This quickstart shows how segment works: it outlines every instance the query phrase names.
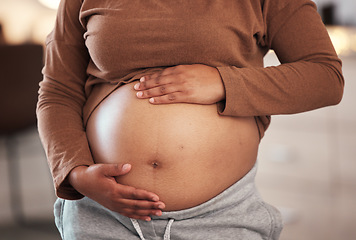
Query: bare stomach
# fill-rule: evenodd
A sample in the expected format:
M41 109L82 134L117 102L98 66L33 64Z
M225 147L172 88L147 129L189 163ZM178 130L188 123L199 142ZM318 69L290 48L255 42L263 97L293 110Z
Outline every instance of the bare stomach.
M242 118L222 116L218 115L216 105L180 104L152 105L146 100L136 98L133 88L133 82L119 88L112 93L98 106L89 119L87 126L87 134L93 157L96 163L129 163L133 166L129 174L116 178L119 183L146 190L157 194L166 206L165 211L181 210L198 205L216 196L244 176L252 167L256 160L259 142L259 137L257 128L254 118Z

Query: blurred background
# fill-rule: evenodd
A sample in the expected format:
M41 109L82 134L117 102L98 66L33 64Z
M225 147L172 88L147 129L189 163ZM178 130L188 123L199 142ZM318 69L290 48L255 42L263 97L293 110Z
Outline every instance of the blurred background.
M281 236L281 240L356 240L356 80L356 0L315 0L318 6L318 10L324 21L337 51L343 61L343 68L346 85L344 97L339 105L296 115L274 116L272 123L261 143L259 155L259 171L257 177L257 185L266 201L278 207L282 212L286 224ZM55 19L57 0L0 0L0 106L1 110L0 123L0 240L19 239L55 240L60 238L54 226L52 208L55 198L50 175L35 125L36 120L34 115L38 84L42 77L40 72L43 62L43 44L46 36L52 29ZM265 58L265 66L274 66L280 64L274 53L270 51Z

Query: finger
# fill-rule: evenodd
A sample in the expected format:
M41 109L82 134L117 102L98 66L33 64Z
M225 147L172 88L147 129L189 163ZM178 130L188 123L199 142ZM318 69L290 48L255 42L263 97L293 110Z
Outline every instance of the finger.
M143 216L132 214L127 214L123 212L119 212L120 214L132 219L134 219L146 221L150 221L152 220L150 216L151 215Z
M143 200L151 201L155 202L159 201L159 197L155 194L147 191L145 190L137 189L133 187L123 185L119 185L119 187L118 191L122 197L126 199Z
M176 93L171 93L169 94L150 98L149 101L152 104L161 104L178 103L186 103L191 102L188 98L183 96L182 92L174 92Z
M158 209L142 209L126 208L122 208L120 212L128 215L145 216L160 216L162 215L162 211Z
M96 166L101 172L101 173L108 177L114 177L126 174L131 170L131 165L129 164L124 164L120 165L116 164L99 164Z
M165 95L176 92L180 91L179 90L177 86L172 84L165 84L167 85L163 85L156 87L154 87L148 90L145 90L137 92L136 94L138 98L147 98L160 96Z
M154 79L158 77L170 75L174 73L176 68L178 67L176 66L174 67L170 67L166 68L161 71L154 73L150 75L144 76L148 78L143 79L145 80Z
M160 201L156 202L142 200L124 199L120 199L118 202L118 204L124 208L139 210L151 211L155 211L159 210L159 211L165 208L165 204L164 203Z
M158 73L148 76L141 77L139 82L134 85L134 89L137 90L144 90L153 88L159 86L167 84L172 83L172 78L171 74L165 73Z

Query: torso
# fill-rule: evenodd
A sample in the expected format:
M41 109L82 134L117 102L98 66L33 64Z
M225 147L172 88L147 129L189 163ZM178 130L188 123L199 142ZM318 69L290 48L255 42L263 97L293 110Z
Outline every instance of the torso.
M165 211L181 210L198 205L214 197L243 177L252 167L256 160L259 142L259 136L254 117L242 118L222 116L218 115L216 105L180 104L152 105L146 100L136 98L132 83L123 86L114 91L98 106L89 119L87 126L87 134L94 159L96 163L129 163L133 166L129 174L116 178L119 183L150 191L156 193L166 205Z

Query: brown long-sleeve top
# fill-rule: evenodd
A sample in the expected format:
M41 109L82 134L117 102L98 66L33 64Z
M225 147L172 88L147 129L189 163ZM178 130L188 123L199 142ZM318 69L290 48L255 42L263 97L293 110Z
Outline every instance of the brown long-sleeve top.
M341 70L341 63L334 50L326 30L316 10L315 4L308 0L196 0L192 1L180 0L62 0L59 9L54 29L47 38L46 61L43 71L44 78L40 85L39 98L37 110L39 131L48 159L57 195L67 199L76 199L83 197L68 184L66 177L73 168L80 165L92 165L93 161L85 133L85 124L92 111L105 97L122 84L139 78L146 73L150 73L174 65L198 63L216 67L220 73L226 92L226 100L218 104L218 114L232 116L255 116L261 139L270 122L270 115L297 113L335 104L341 100L343 89L343 78ZM263 68L263 58L269 49L273 49L281 62L280 66Z

